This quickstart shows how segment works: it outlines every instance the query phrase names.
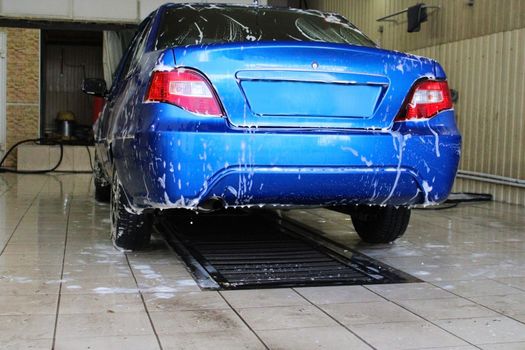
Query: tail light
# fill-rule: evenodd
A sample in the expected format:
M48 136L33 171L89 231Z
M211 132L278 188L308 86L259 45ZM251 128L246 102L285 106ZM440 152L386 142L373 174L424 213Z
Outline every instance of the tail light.
M441 111L444 110L453 108L449 87L446 81L437 81L425 80L417 83L413 88L407 100L396 119L396 121L414 120L421 119L427 119L432 117Z
M208 81L204 76L197 72L192 70L179 68L172 71L157 71L153 72L146 100L151 101L164 102L173 104L195 114L214 116L223 116L222 110L213 89Z

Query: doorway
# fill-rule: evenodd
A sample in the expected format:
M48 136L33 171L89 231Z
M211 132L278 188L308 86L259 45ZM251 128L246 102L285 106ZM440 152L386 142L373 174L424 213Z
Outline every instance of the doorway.
M73 126L69 140L84 144L92 142L92 126L97 107L93 97L82 93L81 84L84 78L104 78L102 53L103 41L102 31L62 30L42 30L42 102L41 125L41 136L48 138L60 138L61 129L58 120L66 116Z

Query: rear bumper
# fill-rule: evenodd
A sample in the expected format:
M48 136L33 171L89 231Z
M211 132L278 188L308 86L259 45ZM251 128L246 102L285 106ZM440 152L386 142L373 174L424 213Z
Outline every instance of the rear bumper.
M441 202L447 198L453 183L459 161L461 137L455 125L453 111L446 111L428 121L405 123L394 126L394 131L382 132L332 130L328 131L266 130L253 131L216 128L205 123L219 123L218 118L205 120L201 128L172 129L157 126L154 131L137 132L132 138L115 139L113 144L114 160L122 182L136 208L194 208L211 197L220 197L229 206L258 205L301 206L323 206L352 204L379 204L406 205Z
M208 188L201 197L205 198L220 197L229 205L247 205L252 204L259 205L264 204L277 206L312 205L341 205L353 203L378 203L403 204L417 201L418 193L417 176L408 169L400 168L398 177L398 168L326 167L268 167L254 166L247 169L233 167L222 170L208 181ZM396 183L396 188L392 193L378 189L381 183ZM371 184L370 188L364 184Z

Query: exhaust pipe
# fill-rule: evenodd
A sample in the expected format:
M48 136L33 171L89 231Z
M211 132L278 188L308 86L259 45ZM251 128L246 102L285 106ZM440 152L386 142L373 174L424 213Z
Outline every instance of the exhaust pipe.
M226 208L226 204L223 198L221 197L214 196L204 200L204 201L200 202L198 206L197 207L198 210L204 212L211 212L225 209Z

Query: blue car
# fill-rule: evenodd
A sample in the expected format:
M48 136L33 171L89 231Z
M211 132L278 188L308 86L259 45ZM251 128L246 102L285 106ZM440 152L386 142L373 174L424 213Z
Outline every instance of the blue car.
M341 207L350 213L356 231L364 241L373 243L390 242L405 233L412 205L440 203L446 199L451 189L459 162L461 137L456 126L453 107L445 73L439 63L431 59L381 49L341 15L311 11L253 6L199 5L167 4L159 8L141 23L115 74L114 82L108 92L103 81L92 79L84 80L83 91L107 98L104 110L95 126L96 150L95 184L97 200L111 200L112 237L116 247L132 250L141 248L149 242L153 215L160 210L182 209L213 211L228 208L266 208Z

